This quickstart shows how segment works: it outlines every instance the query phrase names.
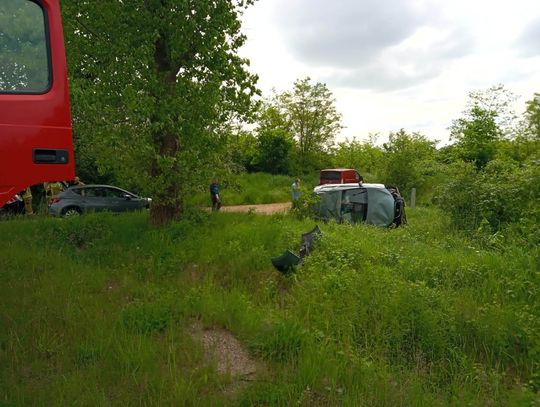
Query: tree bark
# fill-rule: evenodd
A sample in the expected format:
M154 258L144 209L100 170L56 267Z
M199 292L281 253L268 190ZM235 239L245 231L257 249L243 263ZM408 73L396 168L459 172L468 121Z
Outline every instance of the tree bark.
M176 204L162 203L157 202L151 205L150 216L150 221L152 225L159 226L163 226L168 224L174 221L180 221L183 210L183 206L179 203Z
M179 180L173 178L170 181L163 196L156 196L150 208L150 222L154 225L161 226L180 219L184 210L182 190ZM178 138L175 134L169 133L162 137L156 134L155 141L159 146L160 156L175 157L180 149ZM161 170L156 160L154 161L151 170L151 174L154 179L161 175ZM173 171L179 171L175 164Z
M156 196L150 208L150 221L152 225L161 226L180 219L184 208L181 184L179 180L174 177L169 181L166 189L162 196ZM170 53L169 44L170 39L165 30L161 30L160 34L155 43L154 58L156 70L162 82L166 97L174 97L174 90L176 82L176 74L177 70L174 66ZM176 157L180 149L180 137L172 131L167 132L165 129L162 133L158 133L154 134L154 144L157 148L161 157ZM156 158L152 164L151 173L152 178L157 178L163 175ZM158 113L155 121L160 123L161 119ZM175 163L172 171L180 171ZM166 98L157 103L167 103Z

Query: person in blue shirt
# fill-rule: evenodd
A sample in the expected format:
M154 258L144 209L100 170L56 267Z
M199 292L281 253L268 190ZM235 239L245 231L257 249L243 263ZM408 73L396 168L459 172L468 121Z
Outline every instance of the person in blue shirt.
M214 211L218 211L221 207L221 200L219 194L219 183L218 178L214 179L210 186L210 193L212 204L212 210Z
M297 207L298 205L298 201L300 197L300 179L298 178L297 177L291 186L292 203L293 207Z

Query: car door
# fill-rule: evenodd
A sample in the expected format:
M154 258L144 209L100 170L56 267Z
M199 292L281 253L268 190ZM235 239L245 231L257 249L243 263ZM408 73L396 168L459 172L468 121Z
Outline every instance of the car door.
M85 187L84 190L84 210L89 211L102 212L107 210L112 211L110 199L107 196L107 187Z
M107 195L110 199L111 211L117 212L121 212L132 211L139 209L141 205L140 198L126 191L119 189L120 188L108 187L107 190Z
M368 196L366 188L356 188L344 191L343 190L342 203L342 215L344 220L348 222L355 223L363 222L366 220L368 205Z

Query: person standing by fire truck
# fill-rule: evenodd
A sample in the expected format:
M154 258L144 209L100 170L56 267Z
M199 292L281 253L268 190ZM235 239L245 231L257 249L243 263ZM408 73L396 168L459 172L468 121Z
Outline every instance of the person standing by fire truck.
M25 214L29 216L35 215L34 214L32 204L33 197L32 196L31 188L27 187L21 194L24 202Z

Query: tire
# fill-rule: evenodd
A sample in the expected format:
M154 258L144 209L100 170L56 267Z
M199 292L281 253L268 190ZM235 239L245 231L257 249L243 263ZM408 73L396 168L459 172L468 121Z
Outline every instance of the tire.
M80 215L81 214L81 210L77 207L67 207L69 208L65 208L62 212L62 216L65 217L75 217Z

